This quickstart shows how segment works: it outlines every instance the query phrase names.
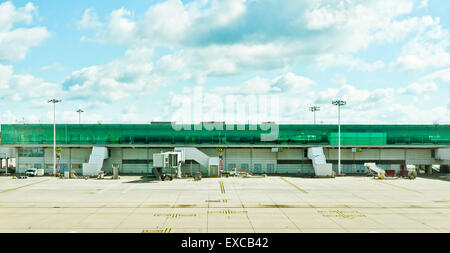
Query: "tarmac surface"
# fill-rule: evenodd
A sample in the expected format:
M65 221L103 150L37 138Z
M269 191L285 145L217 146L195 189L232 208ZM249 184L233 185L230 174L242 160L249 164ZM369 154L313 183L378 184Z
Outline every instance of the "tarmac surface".
M426 178L381 180L368 177L340 177L332 179L323 179L290 177L204 178L200 181L185 179L160 182L143 180L138 176L122 176L119 180L103 179L60 179L52 177L39 177L24 179L13 179L9 177L0 177L0 232L12 232L103 233L114 232L137 233L199 233L203 232L254 233L308 232L312 233L329 232L333 233L350 232L366 233L387 232L446 232L450 232L450 182L443 180Z

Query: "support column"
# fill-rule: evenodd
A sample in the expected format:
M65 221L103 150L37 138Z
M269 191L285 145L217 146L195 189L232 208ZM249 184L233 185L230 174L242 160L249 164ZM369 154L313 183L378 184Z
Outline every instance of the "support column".
M278 156L279 152L280 151L276 152L276 159L274 167L275 172L274 170L274 174L277 174L278 172Z
M15 173L18 173L19 167L19 155L18 148L15 148Z
M73 148L69 147L69 165L68 163L69 169L69 179L73 178L71 177L72 173L72 161L71 157L72 149Z
M253 173L253 148L250 148L250 167L248 168L251 173Z
M427 175L431 175L432 173L432 166L430 165L425 165L424 168L425 166L425 171Z
M450 166L448 165L440 165L440 173L450 173Z

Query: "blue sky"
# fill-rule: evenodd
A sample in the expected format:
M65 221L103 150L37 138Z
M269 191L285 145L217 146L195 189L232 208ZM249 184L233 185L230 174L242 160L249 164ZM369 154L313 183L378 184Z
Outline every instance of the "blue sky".
M336 122L336 109L330 104L335 98L348 101L342 112L343 121L349 123L417 123L450 122L450 65L449 38L450 18L446 15L450 7L450 2L442 0L322 0L300 1L251 0L131 1L0 1L0 123L29 122L51 122L53 115L51 106L45 101L54 97L64 99L57 107L57 122L73 122L78 121L77 108L84 109L83 120L87 122L120 122L181 121L266 121L310 123L313 118L308 106L317 105L322 109L317 115L318 122L331 123ZM271 106L263 106L266 99Z

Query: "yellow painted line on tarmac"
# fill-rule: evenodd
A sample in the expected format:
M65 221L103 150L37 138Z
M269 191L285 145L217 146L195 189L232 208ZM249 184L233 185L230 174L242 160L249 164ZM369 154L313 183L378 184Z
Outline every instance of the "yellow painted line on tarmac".
M336 212L344 218L351 218L351 216L344 215L343 213L338 210L335 210Z
M209 214L225 214L229 215L234 214L245 214L248 212L246 211L234 211L229 209L225 209L225 210L212 211L208 211Z
M0 195L2 193L4 193L12 191L23 188L33 185L45 182L50 180L51 179L47 179L45 180L44 180L37 182L29 184L14 188L5 190L4 191L0 191Z
M171 229L172 228L167 228L165 229L161 229L151 230L145 229L141 232L144 233L170 233Z
M219 182L220 186L222 195L223 194L225 194L225 190L224 186L223 181L221 181Z
M306 194L308 193L308 192L302 189L296 185L290 182L284 178L282 177L279 178L284 181L297 189L302 192Z
M176 219L182 217L187 217L189 216L192 217L197 215L193 213L187 214L183 214L173 213L175 214L167 213L155 213L154 216L164 216L168 217L172 219Z

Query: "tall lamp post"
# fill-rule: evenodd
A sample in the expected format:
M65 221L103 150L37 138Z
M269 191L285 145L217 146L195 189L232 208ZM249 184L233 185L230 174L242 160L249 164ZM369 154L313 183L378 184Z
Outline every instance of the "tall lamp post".
M78 112L79 116L79 124L81 124L81 113L85 112L81 109L79 109L75 112Z
M53 127L54 132L53 145L53 173L55 176L56 172L56 122L56 103L58 103L62 102L62 100L56 99L51 99L47 101L49 102L47 103L53 103L54 112Z
M341 174L341 135L340 118L340 107L346 105L346 101L342 100L336 100L332 102L332 104L338 106L338 175Z
M314 124L316 124L316 111L320 111L320 107L314 106L313 106L309 108L310 111L314 113Z

